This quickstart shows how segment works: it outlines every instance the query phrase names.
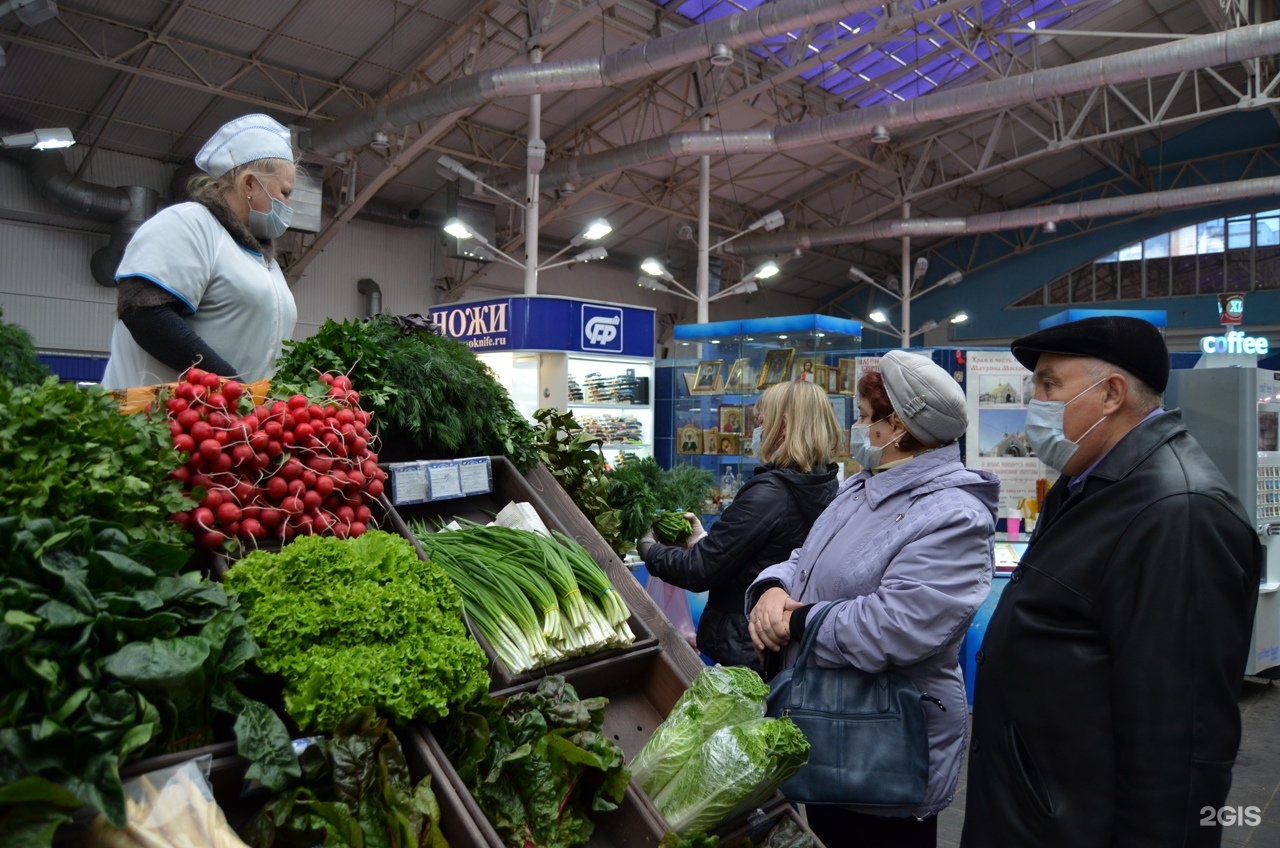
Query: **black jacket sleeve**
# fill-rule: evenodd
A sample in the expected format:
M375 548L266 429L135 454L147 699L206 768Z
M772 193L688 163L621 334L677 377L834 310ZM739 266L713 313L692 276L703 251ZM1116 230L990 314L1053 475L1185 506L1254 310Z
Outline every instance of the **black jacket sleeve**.
M660 543L652 545L643 556L649 572L676 586L695 592L707 591L725 582L747 564L756 562L760 551L767 546L784 511L780 505L790 497L782 483L774 480L763 480L743 488L730 506L712 526L707 535L690 550Z
M225 377L236 376L235 368L215 352L190 326L179 314L177 303L169 305L139 307L125 310L121 315L121 320L139 346L145 351L167 366L180 372L197 363L201 368Z

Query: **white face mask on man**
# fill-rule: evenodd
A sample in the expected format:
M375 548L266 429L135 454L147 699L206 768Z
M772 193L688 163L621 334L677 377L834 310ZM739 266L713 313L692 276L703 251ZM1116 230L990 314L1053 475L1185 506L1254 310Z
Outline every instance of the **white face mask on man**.
M1030 400L1028 404L1025 429L1028 440L1038 459L1046 465L1061 473L1076 453L1080 442L1109 416L1104 415L1074 441L1067 438L1064 431L1064 419L1066 406L1104 382L1107 378L1102 378L1067 401Z

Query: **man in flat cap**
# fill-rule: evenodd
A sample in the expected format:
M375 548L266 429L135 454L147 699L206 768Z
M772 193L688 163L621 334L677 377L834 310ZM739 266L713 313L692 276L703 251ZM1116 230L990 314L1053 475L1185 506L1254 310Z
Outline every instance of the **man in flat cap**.
M193 364L219 375L252 382L273 376L284 340L292 337L297 314L295 301L275 257L274 242L285 233L292 217L290 200L296 177L290 131L267 115L250 113L222 125L197 153L194 164L202 171L187 186L192 201L168 206L142 224L128 244L117 270L117 314L103 386L111 390L174 381Z
M1162 410L1160 397L1168 381L1169 357L1162 336L1149 322L1125 317L1095 317L1058 326L1016 339L1011 351L1034 375L1035 399L1028 404L1027 435L1039 460L1062 473L1049 492L1026 553L1013 573L987 628L978 660L962 848L1219 845L1221 837L1216 812L1225 803L1241 732L1237 699L1248 653L1263 553L1256 531L1221 474L1183 425L1180 412Z

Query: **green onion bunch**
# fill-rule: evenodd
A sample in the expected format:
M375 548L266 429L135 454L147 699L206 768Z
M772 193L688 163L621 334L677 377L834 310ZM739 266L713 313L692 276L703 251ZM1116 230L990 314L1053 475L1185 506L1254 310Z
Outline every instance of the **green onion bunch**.
M425 523L415 522L411 529L432 562L440 566L452 580L462 597L465 611L511 673L521 673L579 655L632 644L635 638L627 623L630 614L624 601L586 550L571 538L557 532L553 538L540 533L493 525L486 526L468 522L458 528L432 532Z

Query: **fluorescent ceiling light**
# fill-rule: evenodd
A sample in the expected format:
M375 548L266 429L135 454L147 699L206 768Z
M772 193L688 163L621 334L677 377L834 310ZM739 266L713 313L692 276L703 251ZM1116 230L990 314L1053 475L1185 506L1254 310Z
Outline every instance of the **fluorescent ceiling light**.
M41 128L30 132L14 134L0 137L0 149L29 148L38 150L55 149L70 147L76 143L71 130L67 128Z
M445 232L459 239L470 239L476 236L476 233L466 224L456 217L446 222L444 229Z
M878 309L870 312L868 317L873 321L879 323L884 323L888 320L885 312Z
M969 316L963 310L953 315L949 320L951 324L958 324L967 321Z
M586 241L597 241L603 238L612 232L612 227L608 221L603 218L599 218L589 223L586 229L581 233L581 238Z

